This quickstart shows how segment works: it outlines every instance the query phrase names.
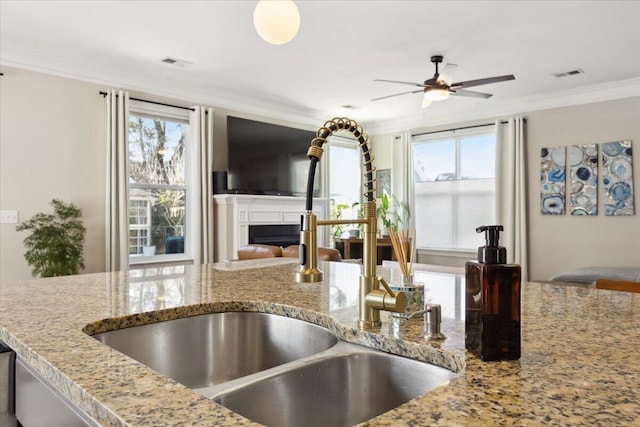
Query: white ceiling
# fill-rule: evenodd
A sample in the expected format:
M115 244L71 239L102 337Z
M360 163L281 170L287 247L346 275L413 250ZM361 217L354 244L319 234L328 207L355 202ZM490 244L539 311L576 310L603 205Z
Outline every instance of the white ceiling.
M18 1L0 0L0 63L101 83L108 87L124 88L317 126L332 116L347 116L366 124L369 134L498 116L545 108L640 95L640 1L297 1L302 21L300 31L292 42L277 47L260 40L251 23L256 1ZM446 62L457 64L456 82L513 73L517 80L472 88L495 95L490 100L454 97L421 110L421 95L407 95L371 103L370 99L410 90L412 87L372 81L382 79L422 82L433 75L434 69L428 58L435 54L443 54ZM194 63L184 69L160 62L166 55ZM586 73L571 77L557 78L551 74L581 68Z

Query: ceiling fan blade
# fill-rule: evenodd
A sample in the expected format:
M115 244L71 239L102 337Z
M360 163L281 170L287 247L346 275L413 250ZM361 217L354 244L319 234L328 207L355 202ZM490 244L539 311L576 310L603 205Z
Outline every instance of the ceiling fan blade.
M375 101L393 97L408 94L412 94L416 93L423 92L423 89L419 89L421 90L410 91L396 94L371 99L371 101Z
M424 85L420 83L408 82L403 81L387 80L380 79L376 79L373 81L382 82L386 82L403 84L421 87L424 87Z
M450 85L453 80L454 75L456 70L458 66L455 64L447 63L444 67L442 71L443 72L440 72L438 80L444 82L448 85Z
M500 76L467 81L452 83L451 86L452 89L464 88L465 89L469 87L477 86L512 80L516 77L512 75L503 75L505 76Z
M490 94L484 93L465 90L459 90L455 91L450 91L450 94L454 96L462 96L469 97L486 99L491 97L494 95Z

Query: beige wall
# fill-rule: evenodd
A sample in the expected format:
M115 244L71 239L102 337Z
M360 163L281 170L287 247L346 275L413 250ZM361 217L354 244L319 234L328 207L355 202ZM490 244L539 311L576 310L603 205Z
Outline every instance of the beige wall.
M530 278L543 280L561 272L581 267L604 266L640 266L640 157L638 153L640 145L640 97L527 113L528 162L529 248ZM602 186L600 186L598 215L590 217L556 216L540 215L540 148L606 142L631 139L635 150L634 181L636 212L635 216L619 217L604 216Z
M38 212L50 211L49 201L55 197L73 203L82 208L84 221L87 231L85 247L86 272L104 271L105 149L106 129L104 99L97 93L101 88L95 85L12 68L3 67L4 76L0 77L0 210L19 210L19 221L26 220ZM22 241L27 234L15 232L15 224L0 224L0 282L31 277L31 271L23 257L24 251Z
M49 210L49 200L57 197L82 207L87 233L85 248L86 272L104 271L105 133L105 117L104 100L97 92L106 89L98 85L17 69L3 67L4 76L0 78L0 210L19 210L20 220L27 219L38 212ZM632 217L605 217L601 211L597 217L543 216L539 214L539 155L541 147L604 142L623 139L632 139L637 150L640 139L640 97L527 113L527 117L530 278L544 280L560 272L583 266L640 266L640 211ZM0 229L0 282L30 277L30 270L23 258L22 240L26 234L15 232L15 224L1 224ZM275 120L239 112L215 109L214 124L214 170L225 170L227 153L226 116L230 115L308 129L308 126ZM378 170L391 168L392 134L370 136ZM634 186L638 206L640 187L639 160L636 155ZM478 121L456 124L461 126L474 125ZM455 127L448 125L422 131Z
M375 167L379 170L390 169L392 166L392 146L393 136L390 134L385 134L383 135L370 135L371 148L375 156Z
M636 215L627 217L605 217L603 211L603 195L600 187L599 215L594 217L546 216L540 215L540 149L546 147L607 142L632 139L637 154L640 146L640 97L626 99L532 112L523 114L527 119L526 135L527 151L529 262L529 279L534 280L547 280L556 274L581 267L602 266L640 266L640 155L636 154L634 176ZM373 149L376 154L377 165L391 165L391 134L372 136ZM419 262L459 265L464 264L464 259L438 256L429 258L421 256ZM491 122L487 120L480 122L468 122L419 130L424 131L439 130Z
M85 248L86 273L105 271L105 246L106 114L104 98L97 93L109 88L85 82L19 69L3 67L4 76L0 78L0 210L18 210L20 222L39 212L49 211L49 201L55 198L74 203L83 209L84 222L87 229ZM32 272L23 257L24 250L22 241L27 234L15 232L15 224L1 224L0 229L0 282L30 278ZM316 129L305 125L214 107L214 171L227 170L227 138L226 119L228 115L312 130ZM132 91L130 96L150 100L185 106L190 103Z

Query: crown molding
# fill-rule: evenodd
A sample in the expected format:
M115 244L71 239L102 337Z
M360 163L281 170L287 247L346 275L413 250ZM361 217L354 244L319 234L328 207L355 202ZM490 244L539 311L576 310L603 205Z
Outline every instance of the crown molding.
M177 100L185 104L202 104L245 114L249 114L315 127L333 116L325 112L308 108L295 104L239 95L209 88L204 90L174 83L170 86L137 79L128 76L123 78L104 75L96 75L94 70L84 70L82 64L69 64L65 68L39 51L10 51L3 46L3 56L17 58L18 60L0 59L0 65L38 72L100 85L109 88L117 88ZM556 92L517 98L493 104L481 109L476 108L438 114L436 105L432 105L428 111L433 113L425 117L422 109L418 110L415 115L399 119L366 121L362 119L361 123L370 135L375 135L414 130L478 120L485 120L523 113L640 96L640 78L626 80Z
M185 85L174 85L168 90L166 85L161 87L151 83L131 78L115 79L105 76L99 76L79 71L70 71L47 65L34 65L30 63L0 59L0 65L96 84L108 88L115 88L176 100L181 104L190 105L198 104L209 105L215 109L217 108L249 114L306 125L313 127L327 120L327 115L317 110L306 109L302 106L280 102L276 103L257 98L250 98L231 93L215 90L195 90Z

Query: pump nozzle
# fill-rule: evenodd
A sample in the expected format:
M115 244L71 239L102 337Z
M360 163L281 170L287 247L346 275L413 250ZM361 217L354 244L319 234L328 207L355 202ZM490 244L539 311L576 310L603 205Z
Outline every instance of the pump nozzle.
M499 246L499 233L504 230L503 225L492 225L490 226L481 226L476 228L477 233L485 232L485 237L486 245L478 248L478 262L485 264L506 264L506 248Z
M488 246L498 246L499 238L499 232L504 230L502 225L494 225L492 226L481 226L475 229L477 233L486 232L485 237L487 247Z

